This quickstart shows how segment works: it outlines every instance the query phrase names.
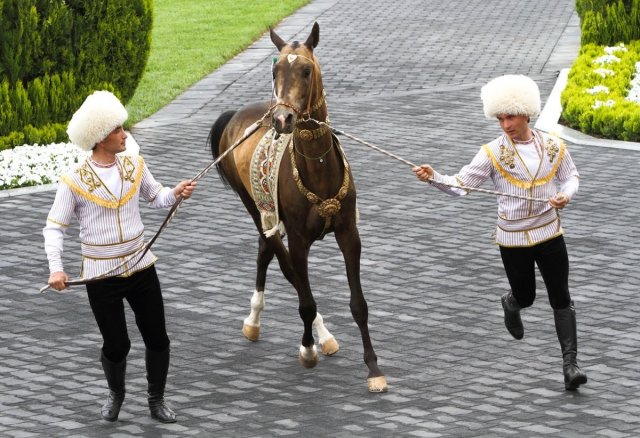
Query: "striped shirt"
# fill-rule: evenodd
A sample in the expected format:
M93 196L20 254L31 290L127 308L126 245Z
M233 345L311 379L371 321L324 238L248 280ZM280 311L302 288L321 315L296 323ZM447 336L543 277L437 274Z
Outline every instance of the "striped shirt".
M81 278L90 278L103 274L128 259L130 261L108 275L128 276L153 264L156 259L149 250L138 263L139 256L129 257L144 245L144 230L139 211L139 199L144 199L153 208L164 208L172 206L176 199L171 188L164 187L154 179L141 156L130 156L124 155L117 157L116 165L106 168L100 168L92 166L89 159L80 164L75 170L61 177L55 199L43 231L50 272L64 271L62 260L64 234L74 217L78 220L80 228L79 234L82 255Z
M565 144L559 138L537 131L532 131L534 135L530 143L515 143L505 134L482 147L470 163L453 176L442 175L434 171L433 181L432 185L445 192L457 196L467 195L468 191L450 187L445 184L476 188L483 184L487 179L491 179L496 191L533 198L548 199L560 191L565 193L571 200L577 191L579 184L579 174ZM497 195L498 217L495 238L497 245L508 247L525 247L532 246L563 234L557 210L546 203Z

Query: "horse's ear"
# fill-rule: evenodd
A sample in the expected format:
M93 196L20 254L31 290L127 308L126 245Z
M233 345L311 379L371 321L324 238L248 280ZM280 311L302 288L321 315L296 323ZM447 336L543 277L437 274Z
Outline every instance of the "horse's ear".
M318 45L319 41L319 26L317 22L315 22L309 36L305 42L305 46L311 50L312 50Z
M271 27L269 27L271 40L280 52L282 49L286 44L286 42L279 36L276 33Z

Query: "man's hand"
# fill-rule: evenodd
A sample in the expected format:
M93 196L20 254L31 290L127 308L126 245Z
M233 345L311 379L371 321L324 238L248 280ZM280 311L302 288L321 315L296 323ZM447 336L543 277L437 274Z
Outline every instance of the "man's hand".
M63 290L67 289L66 283L69 279L66 273L61 271L51 273L49 278L48 283L51 287L59 292L63 291Z
M429 182L429 180L433 178L434 172L433 168L430 165L426 164L422 164L424 165L417 166L411 169L416 173L417 178L425 182Z
M179 183L173 190L175 196L177 197L181 195L184 199L189 199L194 191L197 184L198 183L190 180L184 180Z
M553 208L560 209L564 208L569 202L570 200L568 195L562 192L558 192L554 197L549 198L549 203Z

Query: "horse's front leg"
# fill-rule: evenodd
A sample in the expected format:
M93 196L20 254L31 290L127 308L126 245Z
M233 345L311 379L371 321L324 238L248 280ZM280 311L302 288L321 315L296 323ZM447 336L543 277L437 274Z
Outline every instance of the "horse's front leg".
M377 356L371 343L368 325L368 307L362 291L360 279L360 268L361 242L357 228L354 223L353 226L342 229L335 232L336 239L344 257L349 285L351 293L350 298L350 308L354 319L360 330L364 349L364 361L369 370L367 381L369 392L386 392L388 388L385 376L380 370L377 364Z
M298 284L294 285L298 294L299 304L299 313L302 320L304 328L301 345L299 349L299 362L306 368L311 368L317 365L319 358L312 331L313 323L317 315L317 310L315 301L311 292L308 276L308 257L310 245L295 236L289 235L289 251L291 258L292 266L298 277Z
M246 338L252 341L258 341L260 333L260 317L265 305L264 292L268 267L274 256L274 251L267 243L264 237L260 234L257 261L256 288L250 301L251 307L250 315L244 321L242 331Z

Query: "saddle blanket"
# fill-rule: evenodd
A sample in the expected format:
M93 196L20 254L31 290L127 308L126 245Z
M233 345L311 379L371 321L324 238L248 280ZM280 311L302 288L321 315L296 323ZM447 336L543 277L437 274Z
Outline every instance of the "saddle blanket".
M280 230L280 223L278 211L278 179L280 164L285 151L291 140L292 134L276 135L276 131L272 127L260 140L252 156L250 168L250 176L252 196L261 216L262 230L266 237L270 237Z

